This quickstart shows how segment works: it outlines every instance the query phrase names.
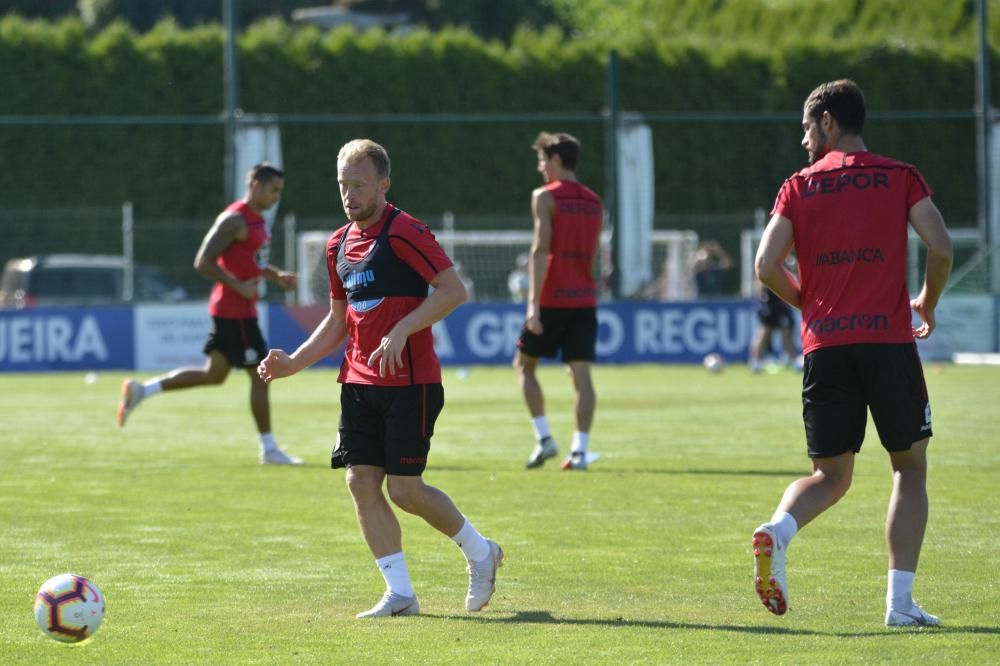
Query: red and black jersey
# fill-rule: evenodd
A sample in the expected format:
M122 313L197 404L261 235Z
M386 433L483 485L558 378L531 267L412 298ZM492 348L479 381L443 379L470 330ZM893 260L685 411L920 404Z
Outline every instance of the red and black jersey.
M238 212L243 218L247 228L247 238L243 240L235 240L217 257L216 262L219 267L239 280L247 280L260 276L264 270L258 251L270 240L270 233L264 218L243 201L235 201L226 208L224 212ZM226 285L216 282L211 292L209 302L209 313L213 316L236 319L256 318L257 312L255 304L258 298L247 299Z
M334 300L347 300L346 321L348 340L338 382L391 386L441 383L440 364L433 345L432 328L427 328L410 334L402 356L403 364L394 375L379 376L377 363L368 367L368 358L395 324L421 304L428 294L429 284L435 276L453 265L426 224L388 203L379 222L362 231L352 222L337 230L327 243L327 263L330 275L330 293Z
M554 207L551 219L551 238L547 263L547 269L540 296L540 306L550 308L576 308L595 307L597 302L595 280L593 274L594 261L603 218L603 207L600 197L587 187L575 181L555 181L543 187L554 197Z
M913 341L910 301L905 280L909 210L921 200L933 194L916 167L868 152L846 153L835 151L786 180L779 192L772 213L791 219L801 284L802 325L801 330L803 353L824 347L861 343L904 343Z

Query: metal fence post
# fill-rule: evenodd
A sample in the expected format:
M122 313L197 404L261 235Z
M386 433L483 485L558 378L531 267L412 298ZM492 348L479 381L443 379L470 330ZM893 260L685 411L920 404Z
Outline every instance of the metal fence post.
M284 225L284 266L285 270L298 273L297 268L296 245L296 218L293 212L285 215L283 219ZM290 305L297 303L296 290L285 290L285 303Z
M129 200L122 204L122 232L124 265L123 266L123 301L132 302L134 298L134 228L133 205Z
M991 198L990 194L992 163L992 150L991 133L993 124L990 61L992 53L989 41L988 22L988 0L976 0L978 24L978 52L976 61L977 153L979 172L979 222L985 250L991 249L1000 243L1000 219L995 211L991 210ZM993 294L1000 294L1000 253L992 252L990 263L990 288Z
M617 266L620 240L617 226L618 218L618 133L620 109L619 70L619 59L617 50L610 50L607 74L606 146L606 179L604 200L609 223L612 230L611 244L612 282L612 295L617 298L621 296L621 276Z
M237 43L238 33L237 10L238 0L223 0L222 4L225 35L223 62L223 79L225 134L224 178L224 191L228 200L235 200L240 194L235 191L234 180L236 142L235 137L238 111L240 102L239 97L239 61Z

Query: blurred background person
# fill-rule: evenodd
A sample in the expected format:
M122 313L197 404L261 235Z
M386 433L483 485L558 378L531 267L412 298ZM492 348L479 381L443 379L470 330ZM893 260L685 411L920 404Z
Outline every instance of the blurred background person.
M761 361L772 353L773 335L776 331L780 333L781 347L782 352L778 359L778 363L790 366L797 363L797 357L794 346L792 332L794 318L791 307L779 298L775 293L760 283L757 304L758 327L750 345L748 363L750 371L756 374L761 371Z
M691 257L690 267L697 289L698 298L722 295L722 275L727 271L732 270L735 264L731 256L717 241L709 240L700 244Z
M507 283L512 302L519 303L523 303L527 301L530 286L528 270L529 257L528 253L520 253L516 259L516 266L508 275Z
M207 358L204 366L178 368L142 383L129 378L124 381L117 411L118 426L123 428L127 419L142 401L162 392L224 383L232 367L244 368L250 380L250 407L259 435L259 459L262 464L301 465L301 458L289 455L278 446L272 432L268 385L257 375L256 368L266 355L267 347L258 323L256 303L258 299L260 279L265 278L288 290L296 288L297 276L269 264L261 265L262 251L270 242L270 233L262 213L276 205L280 199L285 180L283 171L263 161L251 168L246 177L246 191L243 198L230 204L217 218L205 236L197 253L194 264L199 273L215 283L209 301L209 311L214 325L203 350Z
M461 263L457 260L453 262L453 266L461 281L465 287L467 294L467 298L466 302L470 302L475 300L475 289L474 280L465 271Z

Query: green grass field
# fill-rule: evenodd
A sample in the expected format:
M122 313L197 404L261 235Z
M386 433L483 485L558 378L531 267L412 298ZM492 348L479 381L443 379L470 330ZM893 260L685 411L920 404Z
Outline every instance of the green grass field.
M769 516L788 482L809 471L801 424L798 374L750 375L742 365L712 376L699 367L599 366L595 372L600 402L591 447L604 455L587 473L560 472L552 462L539 471L522 470L533 441L529 422L510 368L472 368L467 378L445 369L447 404L438 425L426 480L448 492L481 531L501 543L508 555L492 605L479 615L463 611L466 579L462 554L449 540L412 516L401 516L408 562L423 612L420 617L359 621L353 615L375 603L384 585L358 532L342 473L327 468L338 415L335 374L313 370L273 385L274 426L280 442L309 463L301 468L262 467L256 463L256 439L247 408L247 378L235 374L223 387L166 394L145 402L122 432L114 424L114 408L122 375L107 373L86 384L83 374L0 375L1 446L0 451L0 662L7 664L97 664L666 663L996 663L1000 658L1000 586L998 580L1000 473L1000 368L927 367L937 435L931 443L931 515L914 595L945 623L941 628L887 631L883 626L886 567L883 524L890 483L888 461L871 427L846 499L800 533L789 552L790 612L781 618L770 615L753 594L749 534ZM69 647L44 637L35 627L31 603L41 582L67 570L91 577L108 597L104 625L92 640ZM546 367L542 373L553 430L565 452L572 428L569 383L560 368Z

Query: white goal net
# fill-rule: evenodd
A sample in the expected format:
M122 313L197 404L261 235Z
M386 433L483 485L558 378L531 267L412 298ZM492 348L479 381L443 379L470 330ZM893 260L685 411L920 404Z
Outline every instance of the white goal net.
M954 228L948 230L954 245L955 265L947 290L959 293L989 293L989 282L988 263L984 260L986 255L980 233L977 229L961 228ZM762 227L741 231L741 295L745 297L753 297L755 293L754 259L763 233ZM910 229L908 238L907 269L907 286L911 293L916 294L922 287L926 260L926 248L914 231Z
M531 231L435 231L435 237L455 263L458 271L475 301L519 302L524 300L527 287L527 262L532 239ZM652 297L661 300L679 300L693 297L694 289L687 261L698 245L698 234L692 231L670 230L654 230L651 235L653 280L636 297ZM297 268L299 272L298 303L306 305L327 303L329 296L328 277L325 254L326 243L331 235L327 232L308 231L297 234ZM611 267L611 234L604 231L597 272L606 298Z

